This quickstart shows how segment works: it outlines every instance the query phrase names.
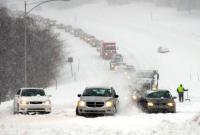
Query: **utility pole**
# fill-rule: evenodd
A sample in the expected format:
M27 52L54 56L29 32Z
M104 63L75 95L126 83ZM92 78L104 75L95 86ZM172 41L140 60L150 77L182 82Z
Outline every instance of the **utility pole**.
M62 1L66 2L71 0L49 0L43 1L39 3L34 6L29 10L27 12L27 5L31 5L26 3L28 2L25 0L24 3L24 86L27 87L27 15L33 10L41 5L49 2L58 1Z
M27 5L26 0L25 0L25 4L24 2L25 6L24 21L24 58L25 56L24 60L25 58L24 63L24 71L25 69L24 74L25 74L24 81L25 81L24 84L25 82L24 86L27 87L27 24L26 20L27 16Z

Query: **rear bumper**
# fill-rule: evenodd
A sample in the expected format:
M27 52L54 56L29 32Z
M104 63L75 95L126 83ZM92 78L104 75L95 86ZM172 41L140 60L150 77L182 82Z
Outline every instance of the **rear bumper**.
M19 105L19 111L20 113L33 112L49 112L50 114L51 110L51 105L36 104L33 105L29 104L27 105Z

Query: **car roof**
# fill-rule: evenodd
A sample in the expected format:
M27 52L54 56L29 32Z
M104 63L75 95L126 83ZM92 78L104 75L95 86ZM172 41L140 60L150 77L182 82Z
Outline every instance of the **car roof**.
M24 88L20 88L21 90L32 89L43 89L45 88L41 88L31 87L28 87Z
M84 88L86 89L99 88L107 89L111 89L111 87L107 86L92 86Z
M147 94L149 94L155 92L164 91L168 91L169 93L169 90L163 89L160 89L156 90L147 90Z

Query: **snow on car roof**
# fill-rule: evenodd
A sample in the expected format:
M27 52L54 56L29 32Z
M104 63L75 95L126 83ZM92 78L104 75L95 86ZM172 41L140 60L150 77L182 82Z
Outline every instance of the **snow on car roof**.
M147 94L154 93L152 92L164 91L168 91L170 90L163 89L159 89L157 90L147 90Z
M31 87L24 87L26 88L21 88L22 90L27 89L43 89L45 88L41 88Z
M108 89L112 88L108 86L91 86L89 87L84 88L86 89L99 88Z

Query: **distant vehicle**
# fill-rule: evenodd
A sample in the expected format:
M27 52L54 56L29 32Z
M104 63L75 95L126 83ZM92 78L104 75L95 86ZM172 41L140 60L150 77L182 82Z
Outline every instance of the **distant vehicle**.
M80 39L84 40L87 35L87 33L83 32L82 34L81 32Z
M116 44L115 42L104 42L101 44L100 51L100 56L104 59L111 59L113 56L114 55L116 54L116 49L117 51Z
M80 37L83 32L83 30L79 28L75 28L77 29L74 29L74 36L76 37Z
M95 38L95 37L91 35L87 34L86 36L85 34L84 41L90 44L91 41L96 39Z
M123 56L123 55L119 53L117 53L113 55L112 58L112 59L117 58L118 58L122 59L123 62Z
M117 54L117 53L113 55L111 60L110 63L110 70L116 70L118 66L125 65L124 61L123 60L123 56L121 54Z
M65 28L65 32L71 32L73 29L74 28L70 25L66 25Z
M47 96L44 89L42 88L22 88L17 91L17 92L14 99L14 114L21 113L38 112L46 113L50 113L51 111L51 102L49 98L51 96Z
M136 101L138 106L141 107L142 110L149 113L156 112L164 112L175 113L176 111L176 104L174 100L177 97L172 97L172 96L169 90L149 90L145 91L137 91L133 96L133 100L135 100Z
M59 29L65 29L65 25L63 24L57 24L56 28Z
M136 72L136 78L135 76L136 80L135 78L136 82L134 83L138 84L136 85L142 88L140 89L144 89L140 86L145 86L146 88L147 90L147 88L152 89L158 89L158 86L159 74L157 70L140 70Z
M96 47L100 45L100 41L95 38L91 38L89 42L88 42L92 47Z
M136 71L135 67L132 65L126 65L126 66L125 70L130 71Z
M56 26L56 20L50 20L49 24L47 25L52 26Z
M158 52L161 53L166 53L170 51L168 48L160 46L158 49Z
M76 115L84 116L93 115L113 115L117 112L119 103L118 96L115 91L112 87L86 87L82 95L78 93L78 97L80 97L80 99L77 104L76 111Z
M101 52L100 51L101 46L104 41L102 40L97 40L97 44L96 48L97 52Z

